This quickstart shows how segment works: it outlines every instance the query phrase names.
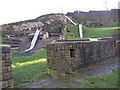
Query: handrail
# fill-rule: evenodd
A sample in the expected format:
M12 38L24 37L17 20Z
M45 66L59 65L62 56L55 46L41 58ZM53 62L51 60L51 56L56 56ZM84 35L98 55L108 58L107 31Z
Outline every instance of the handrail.
M82 24L80 24L78 25L79 29L79 32L80 38L83 38L83 35Z
M76 26L78 26L79 32L80 39L81 38L83 38L83 34L82 30L83 32L82 28L82 24L77 24L67 16L65 16L70 22Z
M68 20L76 26L77 26L77 24L67 16L65 16Z

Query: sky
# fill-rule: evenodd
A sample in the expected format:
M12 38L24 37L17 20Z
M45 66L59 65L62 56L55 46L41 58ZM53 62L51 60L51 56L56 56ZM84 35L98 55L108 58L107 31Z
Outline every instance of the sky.
M9 23L21 21L26 20L33 19L42 15L53 13L64 13L76 11L76 10L81 11L98 10L104 10L109 9L107 10L114 9L118 9L118 3L120 0L0 0L0 25Z

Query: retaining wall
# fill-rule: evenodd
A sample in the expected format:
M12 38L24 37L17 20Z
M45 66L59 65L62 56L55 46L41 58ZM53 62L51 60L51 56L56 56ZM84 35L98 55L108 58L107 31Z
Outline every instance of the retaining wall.
M11 48L9 45L6 45L0 44L0 89L5 88L9 88L13 87L13 82L12 69L12 65L11 67L12 63L11 56L10 52Z
M74 71L83 67L85 67L91 64L101 61L111 58L119 54L118 49L118 43L119 43L120 46L120 43L118 42L116 42L116 39L112 37L106 37L108 38L92 39L87 39L69 40L60 40L56 42L53 42L47 45L47 60L49 71L50 76L53 77L57 77L64 73L66 73L64 74L70 73Z

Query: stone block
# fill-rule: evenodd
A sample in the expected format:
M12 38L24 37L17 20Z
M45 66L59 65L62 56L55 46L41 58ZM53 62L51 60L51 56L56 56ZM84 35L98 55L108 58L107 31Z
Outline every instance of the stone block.
M2 65L3 61L0 61L0 67L4 66L3 65L3 63Z
M11 66L12 65L12 61L11 60L7 61L9 60L5 61L3 61L2 64L2 66Z
M8 81L2 81L1 83L0 81L0 85L2 85L2 88L7 88L8 86Z
M4 53L6 54L2 54L2 60L10 60L11 58L11 54L9 53Z
M8 72L12 72L12 66L8 66L7 68Z
M13 79L9 79L11 80L8 80L8 87L13 87Z
M56 78L60 75L58 75L58 70L50 69L48 69L48 72L52 78Z
M10 45L0 44L0 49L2 52L3 53L9 53L11 50Z
M3 67L1 68L0 66L0 73L4 74L4 73L8 72L7 67Z
M58 51L51 50L47 50L47 56L49 57L53 57L53 58L58 56Z
M12 72L8 73L6 73L2 74L2 81L3 81L13 78Z
M70 54L70 50L63 50L62 55L64 56L68 56L69 58Z

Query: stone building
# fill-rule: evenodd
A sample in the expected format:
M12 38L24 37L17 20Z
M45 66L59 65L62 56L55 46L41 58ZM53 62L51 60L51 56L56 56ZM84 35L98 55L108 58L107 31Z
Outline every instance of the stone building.
M56 78L54 77L58 77L62 74L68 74L77 70L81 68L85 67L94 63L98 62L112 58L113 58L120 55L120 50L119 52L118 48L120 44L120 42L116 39L118 38L112 37L105 37L107 38L91 39L85 39L67 40L59 40L55 42L53 42L47 45L47 60L49 72L50 76Z

